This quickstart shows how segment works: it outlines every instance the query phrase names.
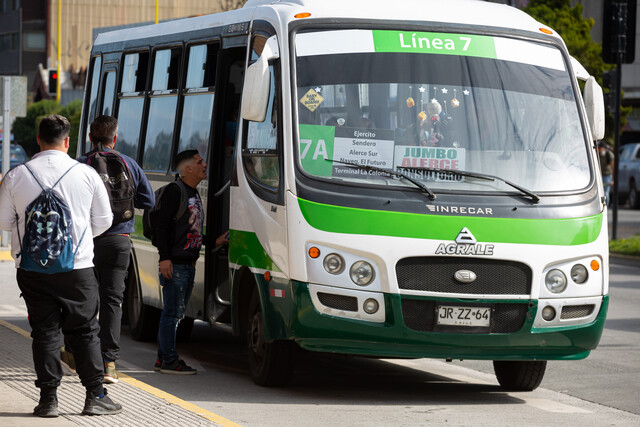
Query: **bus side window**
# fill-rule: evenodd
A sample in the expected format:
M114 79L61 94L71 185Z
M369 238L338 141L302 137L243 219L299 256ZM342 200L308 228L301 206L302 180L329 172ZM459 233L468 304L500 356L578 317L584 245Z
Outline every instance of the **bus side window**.
M140 132L141 128L146 86L149 52L137 52L135 53L129 53L124 55L122 71L122 80L119 92L118 125L118 136L117 147L118 151L133 158L137 161L140 142Z
M264 186L271 191L275 193L279 187L280 181L280 171L277 120L278 114L278 98L276 92L276 77L273 64L270 64L269 69L271 76L270 98L267 113L264 122L248 122L243 145L243 156L245 169L251 178Z
M82 148L82 152L89 151L90 147L88 135L89 131L89 125L94 118L97 110L98 98L98 91L101 73L100 73L102 61L102 56L97 56L92 59L93 63L91 67L91 73L90 91L88 101L89 109L86 115L85 130L86 128L85 140L78 143L84 142L86 144Z
M152 79L148 113L142 166L144 170L149 171L166 172L169 168L171 162L174 131L178 97L178 77L180 69L180 60L182 51L180 47L155 50Z
M103 115L113 115L114 110L113 110L115 90L116 78L116 74L114 71L110 71L105 74L104 80L103 97L103 103L101 113Z
M211 44L193 45L188 48L188 61L179 136L178 148L177 153L189 149L197 149L203 158L207 159L215 91L216 62L219 46L216 42Z

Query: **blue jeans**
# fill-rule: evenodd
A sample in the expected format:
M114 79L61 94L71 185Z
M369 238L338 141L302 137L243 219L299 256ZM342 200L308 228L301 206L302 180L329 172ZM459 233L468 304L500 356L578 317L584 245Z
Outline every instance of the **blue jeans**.
M602 177L605 194L605 202L607 206L609 206L610 200L610 194L611 184L613 179L613 175L603 175Z
M173 264L173 277L169 279L164 278L160 273L159 278L163 294L163 308L160 319L157 339L159 348L157 358L164 364L170 364L179 359L176 348L176 335L178 323L184 315L193 287L195 275L195 267L190 264Z

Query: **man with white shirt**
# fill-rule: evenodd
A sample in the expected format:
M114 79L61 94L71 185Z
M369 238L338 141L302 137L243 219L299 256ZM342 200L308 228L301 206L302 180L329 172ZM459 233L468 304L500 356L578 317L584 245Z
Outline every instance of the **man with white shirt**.
M9 171L0 185L0 229L12 231L12 255L16 262L18 284L26 303L31 328L33 358L37 379L34 384L40 389L40 400L33 414L42 417L58 417L57 390L63 375L59 357L60 328L70 341L75 351L76 369L86 390L86 397L83 415L115 414L122 411L121 405L115 403L107 396L103 383L104 371L98 336L98 285L93 268L93 238L111 227L112 215L107 192L97 172L87 165L79 164L68 156L70 123L59 114L42 118L37 139L41 151L29 161ZM72 221L70 241L73 247L73 270L53 274L28 270L21 267L21 258L26 256L20 237L25 235L26 209L44 190L52 188L55 194L67 204Z

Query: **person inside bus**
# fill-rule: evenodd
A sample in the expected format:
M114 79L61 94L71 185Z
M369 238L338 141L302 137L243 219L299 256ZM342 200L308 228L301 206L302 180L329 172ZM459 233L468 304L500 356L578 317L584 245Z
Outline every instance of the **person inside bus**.
M159 324L157 360L154 365L154 369L167 374L192 375L198 373L195 369L187 365L178 355L176 347L176 335L178 323L183 317L193 288L195 275L195 265L204 241L203 229L204 217L203 205L197 189L198 184L207 177L207 164L196 150L186 150L176 154L175 163L180 179L184 185L169 185L159 200L160 206L158 218L154 225L159 257L159 278L163 296L163 307ZM188 208L180 218L176 218L181 201L183 188L187 191ZM228 243L228 231L216 239L215 245L219 246Z

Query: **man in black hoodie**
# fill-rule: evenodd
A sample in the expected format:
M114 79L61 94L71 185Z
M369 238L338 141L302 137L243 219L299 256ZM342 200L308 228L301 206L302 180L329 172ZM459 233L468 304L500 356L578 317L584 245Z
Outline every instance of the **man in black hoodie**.
M204 214L202 202L196 187L206 176L207 165L197 150L186 150L176 155L175 164L181 179L167 187L161 197L158 218L155 224L156 243L159 251L159 278L163 294L163 308L159 324L158 339L158 355L154 368L162 373L190 375L196 374L196 370L188 366L178 356L176 348L176 334L178 323L184 315L193 287L195 275L195 265L204 240L203 230ZM186 194L187 208L181 216L176 219L184 191ZM216 239L216 245L227 243L227 233Z

